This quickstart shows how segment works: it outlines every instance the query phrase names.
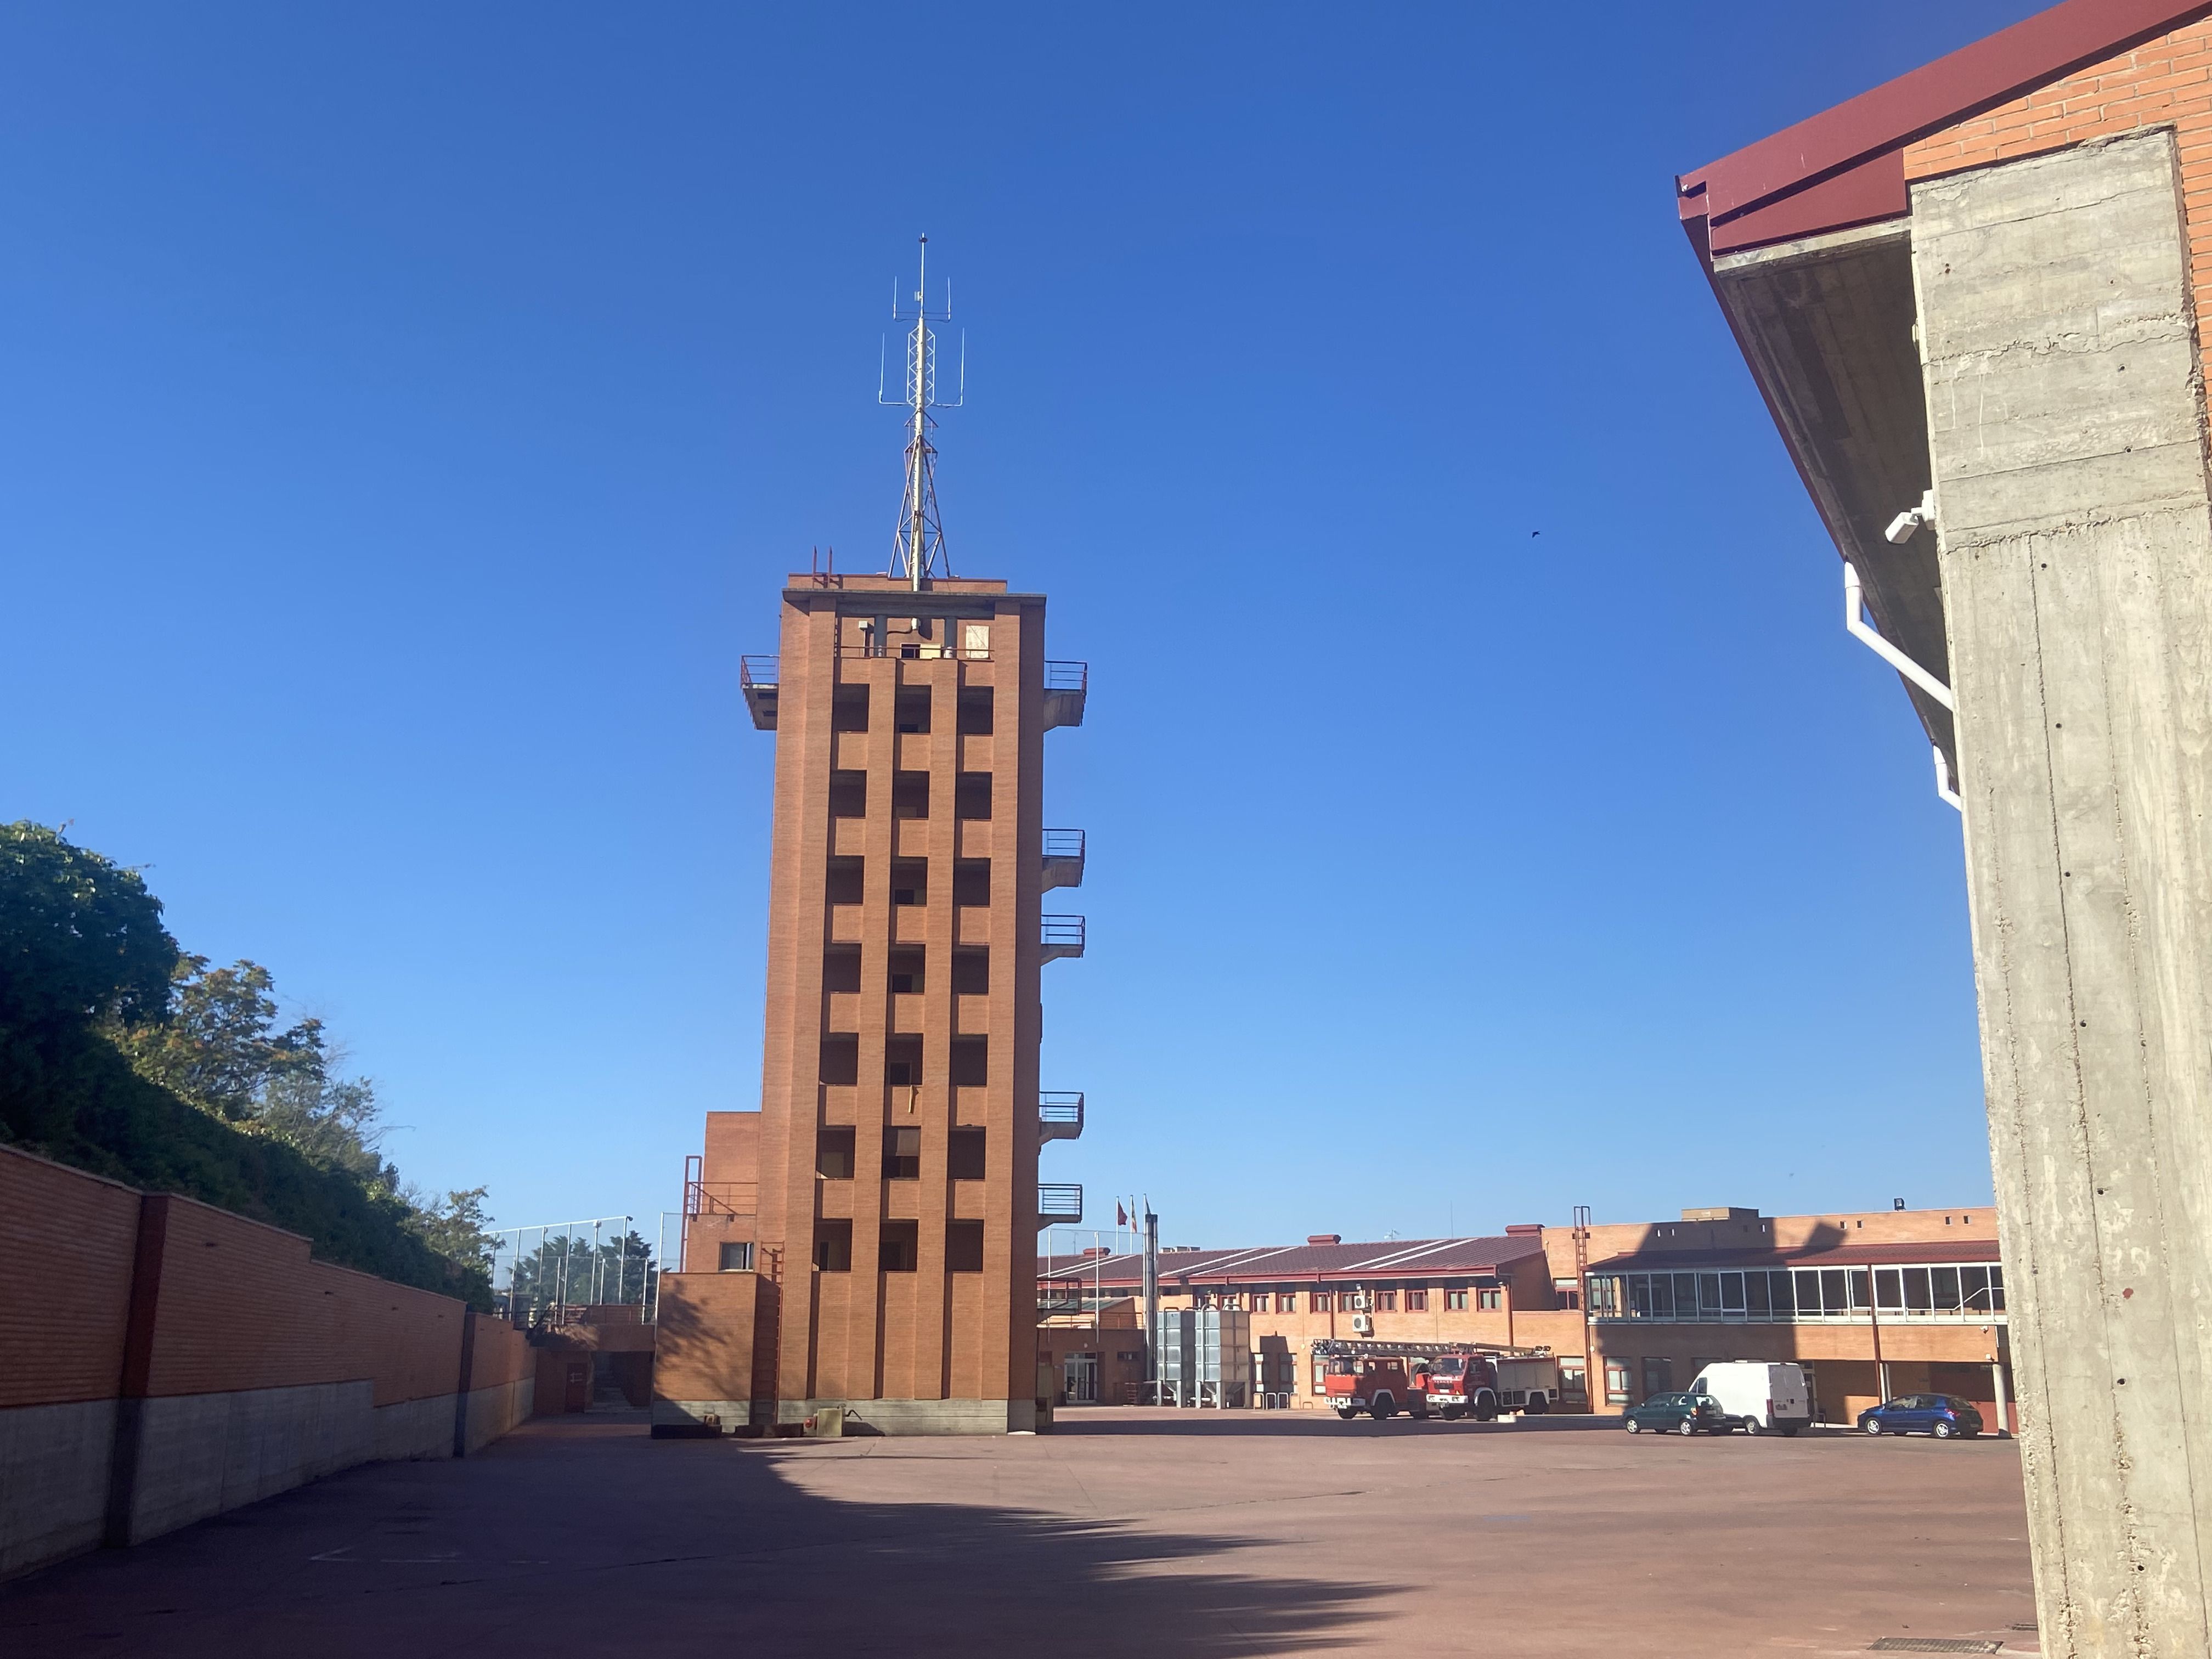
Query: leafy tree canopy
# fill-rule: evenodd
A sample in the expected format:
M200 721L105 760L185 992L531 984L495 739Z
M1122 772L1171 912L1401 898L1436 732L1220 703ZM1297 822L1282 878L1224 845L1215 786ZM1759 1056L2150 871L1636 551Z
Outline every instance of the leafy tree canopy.
M205 957L192 955L175 961L171 1013L167 1018L137 1021L124 1018L113 1022L112 1036L142 1075L232 1123L262 1118L273 1097L280 1097L288 1116L325 1115L317 1099L329 1075L320 1022L310 1018L280 1030L271 976L266 969L244 959L229 969L211 969Z
M161 924L161 907L137 872L68 842L60 830L20 820L0 827L0 1023L34 1030L70 1027L103 1018L131 1020L158 1018L166 1008L179 947Z

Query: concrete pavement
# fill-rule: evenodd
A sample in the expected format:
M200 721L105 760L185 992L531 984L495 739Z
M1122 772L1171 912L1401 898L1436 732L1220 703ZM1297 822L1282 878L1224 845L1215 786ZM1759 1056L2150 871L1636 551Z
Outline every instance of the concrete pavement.
M138 1547L88 1557L0 1589L0 1650L16 1659L123 1656L416 1659L420 1655L958 1654L1054 1650L1098 1656L1270 1655L1355 1648L1492 1656L1863 1653L1878 1637L1983 1638L2033 1653L2032 1611L2019 1462L2011 1442L1633 1437L1583 1419L1493 1425L1104 1409L1070 1413L1038 1437L759 1443L649 1440L641 1420L538 1419L470 1461L388 1464L356 1469Z

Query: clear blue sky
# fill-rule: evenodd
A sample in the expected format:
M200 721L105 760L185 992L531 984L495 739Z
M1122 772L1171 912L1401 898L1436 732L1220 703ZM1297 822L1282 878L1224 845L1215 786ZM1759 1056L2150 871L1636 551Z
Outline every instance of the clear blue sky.
M774 649L778 580L823 544L848 568L883 560L898 495L896 416L873 404L884 309L922 230L969 331L970 406L945 422L940 489L955 568L1050 592L1054 653L1092 663L1089 723L1049 738L1048 822L1089 828L1091 957L1047 968L1045 1083L1090 1092L1085 1139L1045 1150L1045 1177L1152 1197L1170 1241L1220 1244L1567 1218L1642 1219L1710 1202L1790 1211L1989 1200L1959 836L1896 678L1842 630L1838 566L1674 222L1671 177L2031 10L2014 3L1659 6L948 8L918 33L903 9L533 6L16 7L0 21L0 816L71 822L81 842L145 866L187 949L263 962L380 1085L403 1171L436 1188L488 1182L502 1222L671 1207L704 1111L757 1103L771 738L750 729L735 684L738 653Z

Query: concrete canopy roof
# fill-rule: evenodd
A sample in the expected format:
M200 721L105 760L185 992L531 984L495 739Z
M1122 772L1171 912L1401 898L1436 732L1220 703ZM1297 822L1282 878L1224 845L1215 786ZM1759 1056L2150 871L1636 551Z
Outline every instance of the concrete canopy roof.
M1932 486L1907 223L1905 149L1909 144L2212 13L2207 0L2068 0L2062 3L1677 179L1678 210L1741 350L1830 536L1864 583L1867 606L1882 635L1946 685L1951 678L1935 535L1923 530L1901 546L1887 542L1883 529ZM1924 691L1901 680L1930 740L1958 773L1951 714Z
M1164 1252L1158 1259L1158 1278L1163 1285L1221 1285L1450 1276L1494 1277L1504 1266L1545 1255L1540 1237L1523 1236L1380 1241L1373 1243L1247 1248L1243 1249ZM1058 1280L1092 1279L1116 1285L1140 1280L1143 1265L1141 1254L1126 1253L1104 1257L1060 1256L1040 1260L1039 1278Z

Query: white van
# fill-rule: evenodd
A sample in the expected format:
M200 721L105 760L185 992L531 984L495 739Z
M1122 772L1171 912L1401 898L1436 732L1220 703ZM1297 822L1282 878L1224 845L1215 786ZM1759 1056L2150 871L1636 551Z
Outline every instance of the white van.
M1688 1391L1693 1395L1706 1395L1718 1402L1731 1427L1741 1427L1748 1435L1771 1431L1793 1436L1812 1421L1808 1389L1801 1366L1795 1363L1736 1361L1709 1363Z

